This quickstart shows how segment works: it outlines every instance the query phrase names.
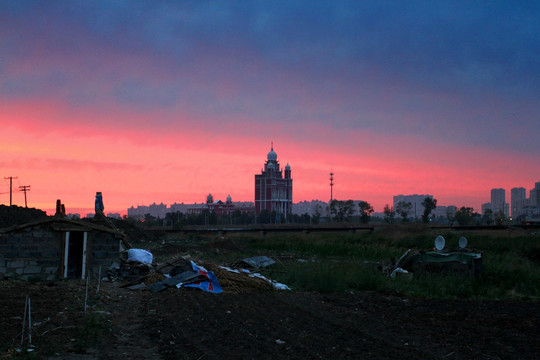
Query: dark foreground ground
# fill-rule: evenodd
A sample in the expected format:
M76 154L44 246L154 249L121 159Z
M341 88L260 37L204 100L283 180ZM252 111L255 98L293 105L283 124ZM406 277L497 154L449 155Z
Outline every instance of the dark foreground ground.
M89 285L89 306L85 317L84 310L85 284L77 281L34 284L2 281L0 285L0 358L77 359L357 359L534 359L540 358L540 301L512 301L430 300L398 297L367 293L332 295L290 292L227 292L215 295L196 290L172 288L155 294L145 291L132 291L120 287L122 283L103 283L96 297L97 283ZM17 353L15 349L20 346L25 299L28 294L31 300L34 352Z

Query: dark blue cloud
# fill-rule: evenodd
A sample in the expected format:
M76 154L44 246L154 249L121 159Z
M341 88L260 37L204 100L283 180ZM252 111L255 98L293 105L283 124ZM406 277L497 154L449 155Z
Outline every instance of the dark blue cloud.
M197 116L232 117L236 115L256 121L331 123L340 128L411 134L425 134L446 141L516 147L515 141L507 138L509 119L532 131L525 132L519 146L539 151L537 118L540 94L540 10L538 4L524 1L454 1L448 2L404 1L297 1L277 2L257 1L211 2L189 1L105 1L75 2L71 1L31 2L0 1L0 75L5 79L0 85L0 95L4 97L59 96L75 106L94 106L112 101L122 106L175 110L179 107ZM21 73L11 71L22 66L26 70ZM475 124L479 132L471 131L470 124Z

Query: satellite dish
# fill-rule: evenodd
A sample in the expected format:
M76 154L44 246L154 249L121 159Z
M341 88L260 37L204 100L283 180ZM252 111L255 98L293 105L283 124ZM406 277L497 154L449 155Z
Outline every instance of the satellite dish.
M440 251L444 249L445 245L445 240L443 236L440 235L436 237L435 242L435 246L436 250Z
M464 237L460 237L458 243L458 247L459 249L463 249L466 248L467 244L467 239Z

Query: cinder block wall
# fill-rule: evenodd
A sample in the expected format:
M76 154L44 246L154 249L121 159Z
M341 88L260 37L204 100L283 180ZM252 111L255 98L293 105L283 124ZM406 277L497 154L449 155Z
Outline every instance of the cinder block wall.
M38 225L6 233L0 234L0 276L3 278L13 278L15 277L26 280L33 278L44 280L52 280L58 278L61 264L61 233L51 231L47 226Z
M61 270L62 260L62 241L64 233L60 231L52 231L50 224L40 224L38 225L24 228L5 233L0 233L0 278L9 278L51 280L62 278ZM91 230L88 234L87 253L87 273L93 278L98 278L100 266L102 277L113 263L120 261L120 238L111 233Z
M103 232L93 232L91 236L91 249L88 249L88 271L92 278L97 278L99 274L99 269L101 266L101 273L103 277L114 261L120 263L120 238L116 238L114 234Z

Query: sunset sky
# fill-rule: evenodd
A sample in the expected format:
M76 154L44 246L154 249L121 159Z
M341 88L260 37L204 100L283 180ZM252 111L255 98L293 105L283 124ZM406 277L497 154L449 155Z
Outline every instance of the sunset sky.
M512 187L532 188L540 179L540 5L527 1L68 1L0 1L0 204L9 204L9 176L15 177L13 186L30 185L27 205L54 213L55 201L60 198L68 213L93 213L95 192L103 192L105 211L125 214L128 206L202 202L210 192L218 200L254 201L254 175L260 172L272 142L282 167L289 163L293 173L293 201L330 199L329 173L334 172L334 198L370 201L378 213L399 194L432 194L440 205L470 206L479 212L481 203L489 202L491 188L505 188L508 202ZM24 193L14 192L13 204L24 206Z

